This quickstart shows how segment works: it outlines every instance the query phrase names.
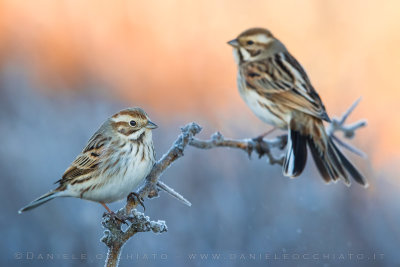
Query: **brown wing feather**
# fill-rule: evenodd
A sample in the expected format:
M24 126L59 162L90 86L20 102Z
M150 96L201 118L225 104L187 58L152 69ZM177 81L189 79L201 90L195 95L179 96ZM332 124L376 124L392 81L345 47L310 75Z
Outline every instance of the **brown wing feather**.
M104 136L100 133L96 133L88 142L87 146L83 150L72 163L69 168L65 171L61 179L56 182L60 184L60 187L63 187L67 184L73 184L82 182L91 179L91 174L98 168L96 168L101 161L101 157L105 150L105 145L110 139Z
M243 76L246 80L246 85L250 88L256 90L258 94L280 103L294 109L324 120L330 121L323 104L319 96L313 87L305 71L295 58L291 56L288 52L283 52L262 61L252 62L242 65L241 69Z

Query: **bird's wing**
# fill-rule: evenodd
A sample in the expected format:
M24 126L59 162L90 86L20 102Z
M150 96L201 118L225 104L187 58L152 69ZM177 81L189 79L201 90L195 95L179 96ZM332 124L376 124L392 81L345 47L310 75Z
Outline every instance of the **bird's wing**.
M291 56L288 52L283 52L262 61L252 62L242 65L241 71L246 83L247 87L254 90L260 95L268 98L277 103L280 103L294 109L324 120L330 121L323 104L319 96L313 87L305 71L295 58Z
M96 133L88 142L87 146L83 150L77 157L70 166L64 173L61 179L55 183L60 183L60 187L63 187L68 184L74 184L83 182L88 180L92 178L92 173L97 170L97 166L98 166L101 160L102 156L106 150L106 145L109 140L109 138L105 136L100 133Z

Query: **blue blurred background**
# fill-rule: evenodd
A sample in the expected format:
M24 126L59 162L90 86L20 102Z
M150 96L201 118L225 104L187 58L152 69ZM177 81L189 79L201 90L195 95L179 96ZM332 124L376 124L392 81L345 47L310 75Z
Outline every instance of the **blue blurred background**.
M280 167L268 165L265 158L250 158L241 151L226 149L201 150L189 147L181 158L163 175L162 180L189 199L193 205L188 208L162 192L158 199L146 200L146 213L154 220L166 220L169 232L159 235L147 233L135 235L123 249L120 266L182 266L259 266L269 264L273 266L392 266L400 264L400 257L397 251L400 244L400 185L397 174L399 170L400 126L397 100L400 96L395 77L399 68L399 1L354 1L347 3L335 1L204 1L198 2L176 1L33 1L0 0L0 158L2 215L0 219L0 266L32 265L37 266L103 266L107 250L100 241L103 231L100 222L104 209L98 204L77 199L57 199L30 212L18 215L17 210L38 196L50 190L101 123L109 116L126 107L141 106L160 127L153 133L158 159L170 146L180 132L178 128L193 120L205 128L199 137L206 139L216 130L231 138L254 137L271 128L258 120L241 100L236 88L236 70L230 48L225 43L244 29L253 26L267 27L286 44L307 70L331 116L339 116L359 96L365 97L349 120L368 119L368 127L358 131L355 140L347 140L367 153L367 160L347 153L369 180L371 186L367 190L355 184L349 188L341 183L326 185L316 172L315 166L310 160L304 173L297 179L292 180L282 176ZM123 202L111 204L114 211L123 206Z

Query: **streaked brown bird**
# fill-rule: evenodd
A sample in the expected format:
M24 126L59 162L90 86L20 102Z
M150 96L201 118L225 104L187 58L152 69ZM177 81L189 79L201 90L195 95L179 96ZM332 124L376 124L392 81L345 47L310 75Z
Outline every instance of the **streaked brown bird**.
M279 40L273 36L269 30L261 28L252 28L243 32L235 39L228 42L233 48L235 60L238 65L238 87L241 96L258 118L267 123L279 128L288 130L288 139L287 150L283 166L283 175L291 177L295 177L301 174L305 167L307 156L307 144L310 150L320 174L326 182L335 181L341 177L347 185L351 185L348 174L357 182L365 186L367 182L361 174L337 147L327 133L324 126L323 121L330 122L324 106L318 94L313 87L304 69Z
M152 134L152 129L157 128L157 125L150 121L146 113L140 108L129 108L119 112L106 120L93 136L91 137L86 146L65 172L61 179L57 181L58 187L36 199L26 206L19 210L19 213L32 209L47 202L52 199L58 197L74 197L94 201L101 204L111 213L106 204L125 198L142 183L151 170L155 162L155 152L153 147Z

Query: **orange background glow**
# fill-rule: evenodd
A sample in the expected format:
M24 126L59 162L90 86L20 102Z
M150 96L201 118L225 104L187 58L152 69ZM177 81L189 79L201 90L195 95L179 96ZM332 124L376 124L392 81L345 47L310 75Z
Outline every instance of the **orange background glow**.
M53 93L85 90L85 85L93 81L103 85L99 93L137 105L146 104L164 116L178 116L185 113L200 115L221 127L220 118L246 118L251 123L262 125L251 113L241 100L236 88L236 69L230 47L225 43L249 27L257 26L269 28L287 47L304 66L331 115L340 115L357 97L362 96L363 100L350 119L368 118L369 126L357 135L356 145L368 152L375 151L370 157L375 166L382 167L399 160L400 138L399 100L400 92L397 77L400 70L400 2L395 0L378 1L366 0L342 1L234 1L230 0L218 1L104 1L94 0L78 1L48 0L42 1L0 0L0 65L8 60L17 60L25 64L42 92Z

